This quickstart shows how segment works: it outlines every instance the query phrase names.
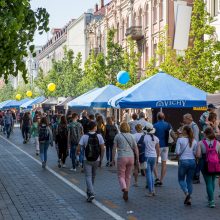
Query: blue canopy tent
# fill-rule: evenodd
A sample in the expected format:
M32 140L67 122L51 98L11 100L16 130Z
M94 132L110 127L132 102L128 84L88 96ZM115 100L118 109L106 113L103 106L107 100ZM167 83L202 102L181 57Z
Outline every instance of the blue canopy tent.
M7 103L3 108L5 108L6 110L6 108L10 109L11 108L15 108L19 109L21 105L22 105L27 102L31 100L28 98L26 98L19 101L13 100L12 101Z
M107 108L111 107L108 103L108 102L113 96L117 95L123 91L119 88L113 85L108 85L102 88L95 89L75 99L68 103L68 106L71 107L78 107L97 108Z
M33 105L36 104L40 103L45 100L45 97L37 97L21 105L20 107L26 109L32 109Z
M206 106L207 93L184 82L175 78L170 75L163 72L159 72L153 76L141 82L127 90L112 98L109 103L112 107L119 108L179 108L186 108Z
M8 101L4 101L0 103L0 109L3 109L5 106L15 100L6 100Z

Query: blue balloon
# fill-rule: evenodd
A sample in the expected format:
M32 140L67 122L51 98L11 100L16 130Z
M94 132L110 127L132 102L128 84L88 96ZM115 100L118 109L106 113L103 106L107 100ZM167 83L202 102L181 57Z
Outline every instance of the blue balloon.
M120 71L117 75L117 81L121 84L126 84L130 79L129 73L125 71Z

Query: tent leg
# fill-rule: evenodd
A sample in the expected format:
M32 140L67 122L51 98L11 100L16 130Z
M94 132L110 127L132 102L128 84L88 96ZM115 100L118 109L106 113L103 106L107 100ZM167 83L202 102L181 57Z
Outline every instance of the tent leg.
M161 114L163 111L163 109L161 107L160 110Z

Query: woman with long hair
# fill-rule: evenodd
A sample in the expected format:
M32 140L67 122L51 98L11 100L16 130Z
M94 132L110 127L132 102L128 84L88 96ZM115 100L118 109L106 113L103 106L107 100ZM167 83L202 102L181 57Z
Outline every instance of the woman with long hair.
M42 163L42 168L44 168L46 167L47 159L47 153L49 145L53 146L53 138L51 129L50 129L48 121L46 117L42 117L42 118L39 125L39 138L40 152L40 156Z
M214 131L211 127L207 127L204 132L204 134L205 138L201 141L199 142L197 152L197 157L201 157L201 171L203 175L206 185L206 189L208 197L208 205L210 208L214 208L215 207L214 194L215 187L216 175L215 173L210 173L207 168L207 149L212 150L212 154L215 152L220 158L220 143L216 140Z
M97 124L97 133L102 135L103 138L105 138L106 132L106 128L103 117L102 115L98 115L97 118L97 122L96 120Z
M37 115L39 114L35 114L33 121L32 128L31 126L31 131L32 137L33 137L35 141L36 155L37 157L39 154L40 149L39 146L39 126L41 118Z
M28 141L30 137L29 138L30 132L30 130L32 123L31 119L30 114L29 112L25 112L25 113L22 119L21 124L23 139L24 139L23 143L26 144Z
M135 163L139 164L138 151L137 145L135 140L131 133L130 132L130 127L127 122L122 122L120 126L120 132L122 133L117 134L114 140L114 145L112 158L113 162L113 164L115 164L115 160L116 150L116 148L118 153L117 164L117 170L119 182L121 189L123 193L123 199L128 202L128 194L130 185L131 175L132 169Z
M106 155L107 161L106 166L111 166L112 164L112 152L114 143L114 139L118 132L116 126L114 125L111 117L107 117L106 122L106 130L105 139L106 151Z
M68 132L67 121L65 116L62 116L59 124L57 129L56 138L56 142L58 145L58 156L59 158L58 163L58 167L61 168L61 161L62 163L62 167L64 168L66 167L65 163L67 155L68 141Z
M178 138L176 146L176 153L179 159L178 176L178 178L179 184L181 188L185 195L184 205L191 205L191 197L193 190L193 184L192 184L195 171L196 167L196 161L195 159L197 147L197 143L195 139L194 138L192 129L188 126L184 126L182 130L182 137Z

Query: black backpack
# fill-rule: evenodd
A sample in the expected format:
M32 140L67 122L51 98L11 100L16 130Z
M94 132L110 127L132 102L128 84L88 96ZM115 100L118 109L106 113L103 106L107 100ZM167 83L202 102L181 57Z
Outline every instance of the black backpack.
M43 142L49 141L49 132L47 126L41 126L39 129L39 142L41 143L45 143Z
M106 139L112 141L113 141L115 137L118 132L116 126L114 125L106 125Z
M58 135L60 139L66 139L68 137L68 133L67 126L61 125L59 125L58 128Z
M94 134L88 134L88 136L89 136L87 145L85 149L85 155L87 160L90 161L97 161L98 157L99 158L101 152L100 143L99 145L99 140L96 133Z
M140 163L144 163L145 161L145 147L146 147L144 142L145 134L143 134L139 140L137 144L139 152L139 159Z
M72 122L69 127L70 132L70 136L71 144L78 145L79 142L81 137L81 127L79 123L77 122Z

